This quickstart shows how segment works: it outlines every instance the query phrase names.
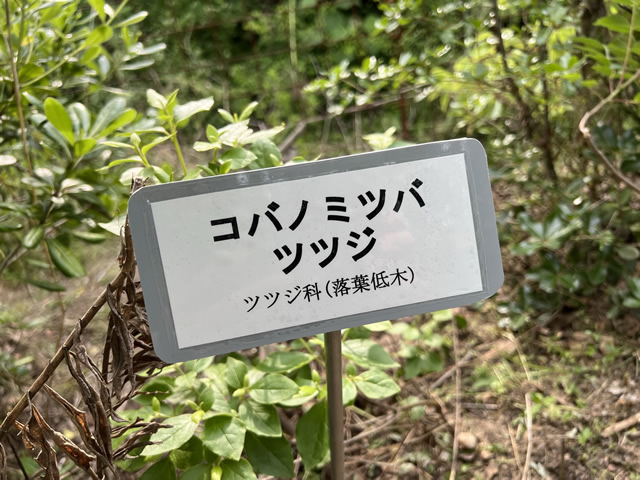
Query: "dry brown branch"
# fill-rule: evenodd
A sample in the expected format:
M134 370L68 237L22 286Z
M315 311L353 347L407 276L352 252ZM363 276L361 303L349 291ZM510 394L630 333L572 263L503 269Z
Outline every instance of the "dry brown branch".
M589 120L605 106L613 100L625 89L635 82L640 78L640 69L626 81L610 93L607 97L602 100L592 109L585 113L579 123L579 129L588 145L609 171L620 181L633 190L636 194L640 194L640 186L623 174L618 167L613 164L613 163L596 144L588 126Z
M515 436L515 435L511 427L511 425L507 424L507 428L512 448L514 454L514 458L517 466L521 473L523 469L520 457L519 450Z
M640 423L640 412L639 412L621 421L615 423L606 428L602 431L600 435L605 438L613 435L629 428L639 423Z

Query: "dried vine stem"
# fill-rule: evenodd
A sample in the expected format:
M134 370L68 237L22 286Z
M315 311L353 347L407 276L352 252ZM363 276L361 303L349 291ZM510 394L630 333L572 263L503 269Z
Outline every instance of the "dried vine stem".
M135 260L131 236L127 219L124 230L124 245L120 271L115 279L111 281L91 306L79 320L75 327L41 373L5 418L0 427L0 439L5 436L23 411L29 406L30 401L45 384L65 358L65 354L73 345L76 339L84 330L107 301L108 292L121 288L127 276L131 274L135 266Z
M632 189L635 193L640 195L640 186L623 174L604 153L597 146L589 129L588 124L589 120L605 106L612 101L624 90L640 78L640 69L626 81L610 93L607 97L602 100L592 109L585 113L579 123L579 129L591 149L598 157L612 174L620 181Z

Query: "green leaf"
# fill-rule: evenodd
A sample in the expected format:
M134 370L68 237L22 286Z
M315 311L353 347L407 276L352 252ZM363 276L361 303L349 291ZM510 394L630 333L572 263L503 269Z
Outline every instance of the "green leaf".
M121 229L125 224L126 216L126 212L120 215L113 218L110 222L98 223L98 226L111 233L120 237Z
M207 138L210 142L215 143L218 141L220 135L218 131L214 126L209 124L206 129L206 134Z
M245 438L246 428L241 421L229 415L221 414L208 419L205 423L203 435L203 441L204 445L218 455L235 460L239 459L242 453Z
M168 457L167 457L154 464L148 469L140 476L140 480L176 480L176 472L175 468Z
M51 97L48 97L44 103L44 111L47 119L63 136L72 146L75 141L75 136L73 132L73 127L71 119L69 115L65 109L58 101Z
M88 0L91 6L97 13L101 21L103 22L105 21L105 17L104 0Z
M90 137L95 137L106 128L123 113L126 107L126 101L122 98L116 97L105 104L98 114L89 134Z
M41 226L36 226L29 231L25 236L22 241L22 245L28 249L32 249L38 246L44 237L45 229Z
M83 104L77 102L68 106L68 110L74 127L74 131L77 137L82 137L84 133L86 133L89 131L91 123L91 117L89 112Z
M183 445L178 449L173 450L170 452L169 457L174 465L182 470L185 470L191 466L200 464L204 457L204 449L202 441L198 437L194 435ZM159 403L155 395L152 399Z
M616 249L616 252L623 260L630 261L640 258L640 250L637 248L630 245L624 245Z
M95 146L97 142L93 139L85 139L77 141L74 145L74 154L76 158L82 157L91 151Z
M48 291L57 292L61 292L66 290L66 287L60 284L46 281L31 279L28 278L24 281L37 287Z
M222 475L220 480L256 480L257 478L253 471L251 466L248 461L244 459L240 459L239 461L229 460L225 460L219 465L222 469Z
M396 394L400 391L400 388L394 380L381 370L373 368L352 379L360 391L368 398L377 399L387 398Z
M342 382L342 388L343 404L348 405L352 404L355 400L357 395L357 389L354 382L351 379L343 377Z
M65 247L61 243L54 239L46 239L46 242L49 253L54 264L63 274L69 277L82 277L86 275L86 272L80 260L76 257Z
M278 437L282 435L281 425L276 408L271 405L262 405L251 400L252 399L248 399L240 404L239 409L239 418L243 421L246 426L247 430L265 437Z
M191 117L197 113L204 111L209 111L214 103L213 97L209 97L200 100L189 102L183 105L175 106L173 113L174 121L179 124L187 120Z
M227 367L225 373L226 382L231 388L235 390L243 387L245 375L248 373L248 369L247 365L243 362L232 357L228 357L226 363Z
M353 361L360 366L365 368L376 367L385 369L388 368L395 368L400 365L379 345L373 341L368 339L352 339L344 342L343 347L343 355Z
M631 278L627 279L627 282L629 289L633 296L640 300L640 277L633 277L635 278Z
M253 162L257 158L255 154L251 152L239 147L235 147L230 149L223 154L221 158L222 162L231 161L230 170L239 170L246 167Z
M261 362L257 366L258 370L268 373L287 373L295 370L311 362L315 357L307 353L294 351L284 351L282 352L277 352L269 355Z
M144 156L151 149L160 144L171 138L171 135L167 136L165 136L157 137L147 144L142 147L141 150Z
M127 18L121 22L115 25L115 28L119 28L126 27L136 24L144 20L148 16L148 12L144 11L141 11Z
M294 474L294 466L291 448L288 441L283 436L272 438L260 437L251 432L248 432L245 441L245 448L247 456L255 472L278 477L291 478Z
M270 140L263 139L255 142L251 147L251 152L256 156L256 160L248 166L250 169L263 168L267 168L282 165L282 156L277 146Z
M217 109L218 113L221 115L224 120L230 123L234 123L236 121L235 120L232 114L227 111L223 109Z
M168 452L181 447L193 436L198 426L199 422L194 421L193 414L182 414L165 420L164 424L171 426L168 428L162 428L150 437L150 441L156 444L146 446L142 452L144 456L156 455Z
M245 107L240 115L239 119L240 121L248 119L251 115L258 104L258 102L254 101Z
M299 388L295 382L284 375L276 374L268 374L260 379L260 380L250 387L249 394L252 399L261 404L273 404L283 400L289 399L298 392Z
M152 89L147 89L146 94L147 101L150 106L157 109L162 110L166 106L167 102L165 98L159 93Z
M7 166L15 164L17 160L14 156L6 154L4 155L0 155L0 167Z
M211 471L212 467L209 465L204 465L200 464L192 467L188 469L180 476L180 480L211 480Z
M106 25L100 25L92 31L87 38L84 45L85 48L100 45L105 42L112 38L113 32L112 28Z
M609 30L620 33L627 34L629 33L630 25L630 21L622 15L610 15L601 18L596 21L594 25L603 27Z
M391 321L383 321L381 322L373 323L371 324L363 325L364 328L370 331L376 332L385 331L389 329L392 325Z
M296 444L305 466L305 470L308 471L329 461L329 441L328 418L327 405L324 401L316 404L300 418L296 426Z
M298 407L308 402L317 396L319 392L317 384L312 380L302 378L298 378L296 382L299 387L299 392L294 395L291 399L280 401L279 405L287 407Z
M137 114L136 109L128 109L122 113L96 136L105 137L109 135L120 128L129 124L136 118Z
M196 141L193 146L194 150L201 152L211 150L215 148L221 148L218 146L208 142Z

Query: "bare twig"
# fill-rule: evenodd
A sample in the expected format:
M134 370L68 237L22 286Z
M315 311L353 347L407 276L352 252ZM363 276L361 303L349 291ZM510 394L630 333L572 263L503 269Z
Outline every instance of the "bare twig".
M601 433L601 437L608 437L612 435L620 432L640 423L640 412L639 412L621 421L615 423L604 429Z
M522 480L529 480L529 471L532 453L533 435L533 427L532 412L531 397L530 392L527 392L525 396L526 414L527 438L527 448L524 467L523 470Z
M6 434L22 412L28 405L30 401L54 373L56 369L65 358L65 353L70 349L78 335L80 335L106 302L108 289L114 290L120 288L130 272L134 265L135 260L128 222L125 227L125 257L120 271L116 277L98 297L91 306L79 320L75 327L55 354L44 369L13 408L6 416L0 427L0 439Z
M512 448L514 454L514 458L517 466L521 473L523 469L520 457L519 450L515 436L515 435L511 427L511 425L507 424L507 428L509 435Z
M456 470L459 445L458 437L461 420L461 407L460 403L461 391L461 373L459 357L459 353L458 330L455 318L452 319L453 333L453 343L454 359L456 367L455 370L456 375L455 376L455 417L452 454L451 468L449 480L454 480L456 476Z
M635 183L621 172L597 146L588 127L589 120L605 106L617 97L621 92L640 78L640 68L634 75L610 93L607 97L602 100L592 109L585 113L579 123L579 129L591 149L605 165L605 166L617 179L625 184L637 194L640 194L640 186Z

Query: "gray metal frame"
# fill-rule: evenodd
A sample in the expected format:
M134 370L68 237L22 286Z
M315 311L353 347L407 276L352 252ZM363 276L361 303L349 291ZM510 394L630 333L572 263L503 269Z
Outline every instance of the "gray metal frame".
M129 200L129 219L155 351L166 362L176 362L231 352L267 344L408 316L471 304L494 294L501 286L504 278L489 177L486 153L480 142L474 139L463 138L354 155L288 166L265 169L147 187L139 190ZM451 155L464 153L483 285L481 291L321 321L182 349L178 348L177 340L151 207L152 203L171 199L314 177Z

